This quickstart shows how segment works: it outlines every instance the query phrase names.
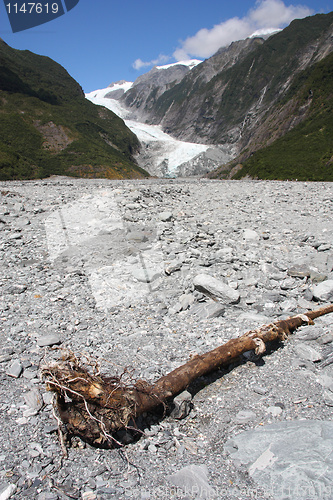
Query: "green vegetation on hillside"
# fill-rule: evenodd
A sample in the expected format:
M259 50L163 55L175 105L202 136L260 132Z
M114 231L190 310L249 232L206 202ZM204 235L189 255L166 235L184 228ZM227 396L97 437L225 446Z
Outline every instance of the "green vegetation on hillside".
M93 104L86 99L80 86L61 66L47 57L39 56L28 51L19 51L11 48L0 39L0 180L13 179L28 179L56 174L89 177L126 178L145 177L149 174L135 164L133 154L139 149L139 143L135 135L127 128L122 120L109 110Z
M331 54L318 63L299 74L293 81L288 93L280 104L284 104L289 99L297 99L299 109L311 100L306 119L292 130L269 146L257 151L246 161L242 165L242 167L233 178L238 179L248 175L254 178L269 179L289 179L327 181L333 181L333 52Z

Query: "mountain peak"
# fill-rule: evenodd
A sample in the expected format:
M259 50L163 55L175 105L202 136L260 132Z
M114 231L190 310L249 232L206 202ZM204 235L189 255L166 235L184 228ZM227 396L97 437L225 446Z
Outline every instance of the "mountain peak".
M186 66L190 69L191 69L204 61L196 59L192 59L190 60L186 60L180 61L173 63L165 65L159 66L155 66L155 68L159 70L163 69L167 69L171 67L177 66L179 65Z

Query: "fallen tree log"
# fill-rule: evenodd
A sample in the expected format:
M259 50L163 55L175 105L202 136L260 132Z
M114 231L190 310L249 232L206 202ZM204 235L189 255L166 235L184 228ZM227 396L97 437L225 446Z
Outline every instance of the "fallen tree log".
M265 352L267 343L286 340L289 335L300 326L306 324L313 324L314 318L333 312L333 304L325 307L270 324L248 332L241 336L231 340L211 351L194 357L184 364L158 380L152 385L140 380L132 384L123 383L122 377L108 377L101 375L72 354L58 361L42 367L42 376L47 385L47 389L54 392L56 396L55 401L56 410L68 433L79 437L95 446L112 447L116 441L113 435L116 431L125 428L140 415L157 407L181 392L199 377L235 362L247 351L253 351L259 356Z

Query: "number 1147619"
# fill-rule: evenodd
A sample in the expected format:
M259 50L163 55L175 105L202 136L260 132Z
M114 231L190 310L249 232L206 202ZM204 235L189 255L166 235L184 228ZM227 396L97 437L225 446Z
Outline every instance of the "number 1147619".
M54 3L38 3L28 2L21 5L17 3L10 3L6 4L6 9L7 7L8 14L16 14L20 13L29 15L30 14L50 14L48 13L56 14L58 13L59 7L58 3L52 2Z

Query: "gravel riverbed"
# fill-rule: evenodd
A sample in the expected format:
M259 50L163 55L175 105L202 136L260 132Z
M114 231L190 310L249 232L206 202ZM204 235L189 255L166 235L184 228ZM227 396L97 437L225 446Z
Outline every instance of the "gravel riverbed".
M124 432L122 449L98 450L76 438L72 440L66 460L62 455L51 398L40 376L40 367L48 360L58 359L63 349L98 360L103 373L112 375L126 370L131 378L152 382L187 361L192 355L204 353L247 331L333 302L333 184L268 181L215 181L192 179L129 181L88 180L54 177L45 180L0 182L1 328L0 383L1 435L0 462L0 499L101 499L157 500L161 499L288 500L333 499L333 456L333 313L317 319L314 325L300 327L289 339L256 360L249 352L237 366L201 378L177 399L174 412L147 417L147 425L139 440Z

